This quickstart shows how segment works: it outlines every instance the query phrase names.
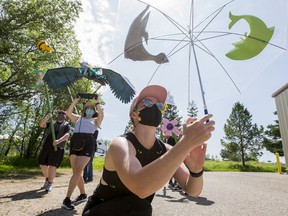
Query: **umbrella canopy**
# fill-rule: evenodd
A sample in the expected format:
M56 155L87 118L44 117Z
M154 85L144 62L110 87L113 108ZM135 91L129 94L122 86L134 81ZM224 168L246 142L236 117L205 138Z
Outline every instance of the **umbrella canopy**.
M148 0L139 1L121 0L118 11L118 25L122 26L119 32L119 38L124 36L127 40L122 42L124 47L121 52L118 47L118 53L125 53L125 68L129 68L132 74L140 74L136 79L147 80L146 84L161 84L171 91L177 103L184 100L189 102L201 95L204 105L206 105L205 98L209 101L218 100L224 97L244 91L250 82L254 79L286 49L288 21L288 2L284 0L274 2L267 0L236 0L232 1L224 0L181 0L177 1L167 0L160 0L156 1ZM135 27L135 22L139 17L143 19L138 22L142 25L136 30L141 41L135 43L135 47L127 41ZM138 59L129 52L132 48L139 49L139 44L142 51L146 51L149 57ZM121 71L121 65L124 61L122 56L110 64ZM151 60L151 56L155 56L159 54L165 54L164 62L160 62L155 60ZM172 90L177 89L182 95L176 95ZM210 92L206 91L209 86Z

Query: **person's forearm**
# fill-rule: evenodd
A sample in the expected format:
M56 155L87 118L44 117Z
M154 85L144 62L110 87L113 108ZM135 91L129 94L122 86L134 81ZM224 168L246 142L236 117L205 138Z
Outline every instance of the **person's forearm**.
M74 108L78 102L79 100L79 98L75 98L68 108L67 111L67 115L71 120L72 113Z
M176 171L184 160L186 158L187 152L189 152L191 148L185 140L181 140L174 147L159 158L151 163L142 168L137 171L133 172L133 168L130 170L132 171L128 177L119 173L121 179L126 180L125 185L128 185L129 189L139 196L139 197L144 198L148 196L162 188L166 184ZM133 178L129 177L133 176ZM150 174L153 173L153 175ZM146 183L149 182L149 184ZM142 186L145 185L145 187Z
M66 134L59 139L58 138L59 143L63 142L68 140L70 134L68 133L66 133Z
M53 141L53 145L56 146L54 145L58 145L63 142L67 140L68 140L70 134L68 133L67 133L60 138Z
M46 128L46 125L48 121L50 118L50 117L51 116L47 115L43 118L45 119L43 119L39 122L39 126L42 128Z
M98 115L96 119L96 123L98 128L101 128L101 124L104 118L104 113L99 102L97 102L95 106L96 106L96 109L98 113Z
M187 182L185 188L184 187L185 192L194 197L198 197L201 193L203 188L203 175L199 177L192 177L190 174Z

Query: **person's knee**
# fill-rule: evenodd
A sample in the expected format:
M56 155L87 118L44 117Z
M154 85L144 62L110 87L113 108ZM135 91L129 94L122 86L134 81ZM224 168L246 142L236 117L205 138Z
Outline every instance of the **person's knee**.
M81 176L83 171L83 169L79 167L77 167L73 169L73 173L74 175L78 175Z

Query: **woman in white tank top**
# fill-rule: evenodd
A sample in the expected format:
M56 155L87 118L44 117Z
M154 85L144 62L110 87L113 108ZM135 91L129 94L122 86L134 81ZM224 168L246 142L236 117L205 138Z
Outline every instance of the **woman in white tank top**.
M73 170L73 174L70 180L66 196L61 207L70 210L74 209L74 204L78 204L87 200L87 195L85 191L84 182L82 176L83 170L89 161L92 156L93 149L95 145L96 140L93 135L95 131L99 128L103 120L104 115L100 104L97 99L95 104L89 103L84 106L82 115L78 115L73 113L72 112L75 106L79 101L80 97L73 100L67 111L67 115L75 125L74 132L73 136L71 137L70 148L70 160L71 166ZM81 193L75 200L71 201L71 196L77 185Z

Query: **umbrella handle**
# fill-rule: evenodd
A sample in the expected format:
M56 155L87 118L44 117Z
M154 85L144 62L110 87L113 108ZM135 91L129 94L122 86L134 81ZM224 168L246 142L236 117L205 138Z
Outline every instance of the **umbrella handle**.
M45 89L45 94L48 108L48 112L51 113L52 113L51 110L51 106L49 98L49 94L47 85L45 84L44 83ZM53 120L51 117L50 123L50 127L52 136L52 140L55 141L56 139L54 128L54 125ZM54 151L57 151L57 146L54 146Z
M205 115L209 114L208 111L207 107L205 108L204 109L204 113ZM209 118L207 121L206 119L206 123L208 123L209 122Z

